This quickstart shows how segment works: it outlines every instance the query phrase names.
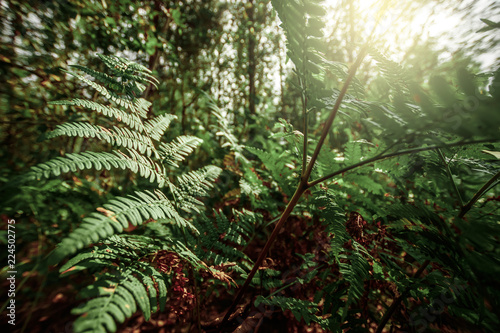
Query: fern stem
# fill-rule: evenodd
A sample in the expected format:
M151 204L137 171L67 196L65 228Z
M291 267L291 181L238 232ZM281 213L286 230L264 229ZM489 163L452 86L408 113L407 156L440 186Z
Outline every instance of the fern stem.
M304 178L307 165L308 147L308 125L307 104L307 97L304 97L303 106L303 117L304 115L303 125L304 129L303 130L303 150L302 154L303 159L302 164L302 175Z
M366 46L360 52L355 62L349 70L348 75L334 106L324 126L323 131L312 156L294 194L280 218L253 266L252 269L244 283L238 292L230 307L227 311L220 325L219 329L220 333L231 316L250 283L265 257L269 249L274 242L279 232L304 192L311 186L308 182L310 176L314 165L318 157L322 147L340 107L340 106L350 84L353 79L355 74L366 54ZM307 155L306 150L302 154Z
M277 236L279 232L294 208L298 202L300 198L307 188L306 186L303 186L301 181L298 187L276 225L273 231L269 237L264 247L261 251L250 272L241 288L239 290L231 305L227 311L219 327L219 332L222 332L222 330L229 319L230 316L234 311L251 282L254 276L258 270L262 262L265 258L270 248Z
M361 63L366 55L367 47L365 46L360 52L355 62L349 70L346 80L341 90L333 108L328 118L325 123L320 139L319 139L314 152L308 165L304 177L307 181L311 174L313 167L318 157L325 140L328 134L335 119L341 104L350 84L353 79L355 74Z
M195 304L196 302L195 312L194 316L196 317L196 323L198 331L199 332L201 332L200 306L199 303L198 286L197 282L192 265L189 265L188 272L189 270L189 279L193 281L193 293L195 297ZM188 247L188 242L186 234L185 228L182 228L182 233L186 247ZM191 321L189 328L191 328L193 321Z
M308 143L307 140L308 134L307 103L306 88L303 81L306 81L301 79L299 75L299 84L302 88L301 101L302 102L303 114L304 119L303 120L303 136L304 134L303 140L302 167L301 175L301 179L304 178L306 170L307 164L307 147Z
M466 142L462 142L462 141L449 144L415 148L400 151L384 155L380 154L366 160L357 163L334 172L311 182L308 185L308 187L312 187L318 184L336 176L362 166L373 163L377 161L398 156L420 152L424 151L433 150L440 148L451 147L464 145L481 143L488 142L496 142L500 140L490 140L487 139L483 140L479 140Z
M461 208L462 207L464 206L464 203L461 195L456 183L453 178L453 174L451 172L451 168L450 170L449 164L446 160L446 159L440 148L436 149L437 152L444 164L446 169L446 172L453 186L455 192L459 200Z
M465 215L479 199L483 194L487 192L496 180L500 178L500 170L498 173L493 176L490 180L479 189L473 197L466 205L462 207L460 211L459 218L463 218Z

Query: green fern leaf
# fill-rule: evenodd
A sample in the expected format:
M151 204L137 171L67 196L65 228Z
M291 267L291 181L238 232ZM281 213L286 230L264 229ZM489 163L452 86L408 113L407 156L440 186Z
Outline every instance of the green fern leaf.
M190 213L192 211L199 212L199 208L203 206L203 203L197 199L197 198L206 196L209 189L213 187L213 183L219 176L222 170L218 167L214 166L207 166L198 170L192 171L179 177L178 180L178 187L174 192L178 201L179 208Z
M360 250L361 246L357 242L353 241L354 251L350 254L342 254L338 257L348 262L339 262L339 269L343 276L350 284L348 292L348 300L346 304L346 307L353 302L359 299L364 294L364 284L365 280L369 279L369 275L370 265L366 259L362 255Z
M338 262L340 253L343 251L344 243L348 241L350 237L346 230L345 221L346 220L345 215L336 202L333 194L327 191L319 191L315 193L315 203L320 211L321 218L324 219L324 223L326 226L326 232L332 235L331 250L331 254Z
M98 55L107 67L114 73L118 75L127 80L130 80L134 82L140 82L146 84L153 84L156 88L159 82L152 74L151 70L141 65L128 60L122 57L114 56L109 56L98 54Z
M283 158L283 154L287 154L287 151L282 154L276 154L264 151L256 148L250 147L246 147L247 150L259 157L271 174L274 181L276 181L283 191L286 194L290 196L293 195L294 189L294 184L297 180L292 178L293 171L290 167L286 165L286 159Z
M131 157L119 151L113 151L113 153L103 152L90 152L74 153L68 154L63 157L58 157L46 162L33 167L27 177L34 179L48 178L52 175L58 176L62 173L75 172L79 170L92 169L100 170L103 169L110 170L113 168L128 169L137 174L145 178L149 178L150 182L158 182L158 186L162 187L169 183L164 168L149 158L138 153L133 150L127 149Z
M91 101L76 98L69 100L64 100L49 102L49 104L54 105L62 105L79 106L84 107L102 114L108 117L112 117L119 121L140 132L144 132L145 130L144 126L141 120L138 115L124 111L120 109L109 106L103 105L97 102Z
M150 138L131 130L124 128L115 127L111 130L107 129L103 127L84 122L79 122L75 123L67 123L57 126L55 130L47 134L48 139L63 135L68 136L73 136L89 138L96 138L107 142L114 145L136 150L148 157L152 155L159 158L159 154L157 151Z
M151 307L151 302L157 302L156 292L152 293L146 289L155 289L151 279L141 272L133 268L131 269L126 269L120 274L114 275L110 273L101 274L99 279L93 285L86 288L79 293L79 297L90 298L87 302L72 310L72 314L81 315L75 322L73 328L75 332L116 332L117 328L116 323L122 323L136 312L138 305L146 320L149 320L151 314L153 309L157 309L157 306ZM139 277L135 277L132 273L139 273ZM142 280L146 278L147 281Z
M261 303L267 305L279 306L282 310L290 310L294 316L298 321L304 320L308 326L311 322L320 322L320 318L315 314L319 312L317 304L313 302L289 297L279 296L273 296L269 298L265 298L262 296L258 296L255 302L256 307Z
M161 115L147 121L144 123L147 132L149 136L155 140L159 141L163 135L165 131L169 126L172 120L178 117L174 115L167 114Z
M185 136L178 136L174 141L167 143L161 143L159 149L159 153L164 161L169 164L175 167L179 167L176 162L184 161L185 157L192 153L194 149L200 145L204 141L194 136Z
M141 224L150 218L157 219L171 219L182 228L188 228L196 232L197 231L193 224L179 215L170 201L162 192L158 191L154 193L147 191L143 192L135 192L136 196L120 197L114 199L104 205L103 214L93 213L86 217L78 228L63 240L51 254L49 258L50 265L60 262L65 257L90 244L95 243L116 233L121 232L130 225L136 226Z

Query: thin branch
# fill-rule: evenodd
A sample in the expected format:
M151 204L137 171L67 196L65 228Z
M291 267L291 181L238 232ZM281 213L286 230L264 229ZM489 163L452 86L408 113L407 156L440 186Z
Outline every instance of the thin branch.
M464 145L481 143L488 142L496 142L500 140L478 140L476 141L462 142L451 143L453 144L438 145L426 147L415 148L396 152L385 155L380 154L376 156L349 166L313 181L308 184L308 187L312 187L333 177L361 166L373 163L377 161L393 157L409 154L441 148L459 146Z
M267 241L264 247L261 251L250 272L241 288L239 289L237 294L231 305L227 311L218 330L222 331L230 316L234 311L236 307L239 303L246 290L251 282L252 279L259 268L267 253L277 236L279 232L294 208L300 198L305 190L304 186L303 188L299 187L288 204L285 210L281 216L268 240Z
M301 174L301 178L303 178L304 177L307 165L307 101L306 92L307 94L306 87L303 85L305 84L301 78L298 74L299 85L301 88L301 99L303 115L304 119L303 120L303 133L304 137L303 146L302 167ZM304 64L303 66L303 71L304 69Z
M500 170L498 173L493 176L490 180L479 189L470 201L464 206L462 208L459 215L459 218L463 218L465 215L479 199L481 196L489 190L491 185L498 179L500 178Z
M462 197L458 188L453 178L453 173L452 175L451 170L447 161L444 155L441 150L440 148L436 149L437 152L444 164L445 165L447 174L453 186L455 192L460 202L460 206L463 207L464 205L464 203Z
M322 134L316 146L315 150L307 167L307 168L303 178L308 179L311 174L314 165L318 157L324 142L328 134L342 102L345 95L350 84L353 79L356 72L362 61L366 55L367 47L365 46L360 52L356 61L353 65L349 70L348 75L344 84L341 90L334 106L329 116L324 125Z
M305 97L304 100L304 110L303 114L304 118L303 123L304 130L303 131L303 149L302 156L303 154L302 169L302 176L304 176L307 165L308 147L308 116L306 106L307 108L307 97Z

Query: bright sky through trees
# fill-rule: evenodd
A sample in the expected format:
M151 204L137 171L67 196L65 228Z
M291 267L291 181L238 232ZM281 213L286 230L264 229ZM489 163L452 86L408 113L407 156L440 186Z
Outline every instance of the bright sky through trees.
M397 54L411 46L416 37L422 41L429 39L435 39L439 47L443 47L452 52L460 50L465 51L471 48L480 48L485 52L480 58L484 70L492 68L498 60L498 47L493 43L489 44L481 39L483 35L475 33L485 25L480 19L486 18L495 22L500 21L500 10L498 2L485 0L475 1L456 1L450 4L436 1L399 1L353 0L349 1L325 0L324 3L330 12L328 16L330 20L327 24L331 26L335 25L336 12L340 6L351 8L352 24L363 24L362 33L363 40L367 37L375 24L377 15L383 12L382 17L375 31L374 38L385 40L390 44L393 51L388 55L394 57L397 62Z

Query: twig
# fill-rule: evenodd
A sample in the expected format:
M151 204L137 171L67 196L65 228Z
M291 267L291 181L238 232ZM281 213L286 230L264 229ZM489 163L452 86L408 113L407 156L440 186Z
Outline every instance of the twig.
M385 155L379 155L349 166L313 181L309 183L309 187L316 185L333 177L361 166L373 163L377 161L393 157L419 152L425 151L432 150L439 148L451 147L464 145L481 143L488 142L495 142L500 140L481 140L465 142L459 142L448 144L425 147L414 148L406 150L396 152Z
M449 177L452 184L455 192L459 200L460 204L461 207L465 206L459 190L453 178L453 173L452 175L451 170L447 161L444 155L441 150L442 149L437 148L436 150L438 154L443 162L446 168L446 170L448 177Z
M459 215L459 218L463 218L465 215L472 207L485 192L489 190L491 185L498 179L500 178L500 170L498 173L493 176L490 180L479 189L470 201L464 206L462 208Z

